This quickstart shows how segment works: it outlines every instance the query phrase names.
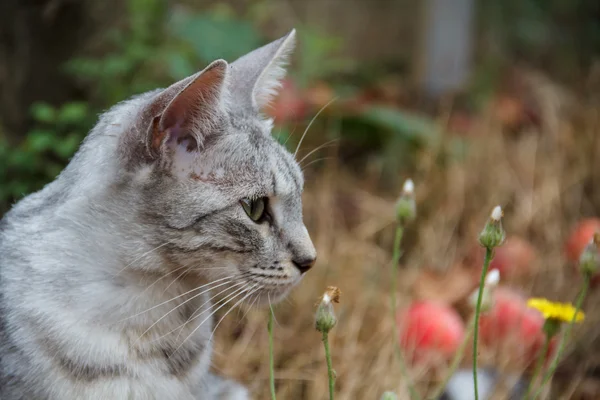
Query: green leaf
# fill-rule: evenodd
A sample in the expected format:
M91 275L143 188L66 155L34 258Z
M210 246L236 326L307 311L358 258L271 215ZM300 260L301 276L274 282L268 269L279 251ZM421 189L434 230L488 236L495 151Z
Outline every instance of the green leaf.
M179 52L175 53L168 55L167 62L169 74L172 78L178 80L186 77L191 75L196 71L190 60Z
M58 122L64 125L76 125L81 123L86 120L89 111L87 103L83 102L71 102L63 105L59 111L57 121Z
M169 25L172 34L180 40L190 44L199 58L206 62L221 58L231 60L235 59L261 45L261 38L251 22L234 19L225 15L197 15L180 11L174 13Z
M429 142L439 137L439 130L432 119L428 118L393 108L384 106L371 106L366 109L359 115L360 119L380 128L386 129L405 139L422 142Z
M7 164L12 167L25 171L31 171L35 168L32 167L35 161L35 154L30 152L24 151L18 149L14 149L16 150L10 153L7 159Z
M50 123L54 122L56 115L56 111L54 107L46 103L42 102L35 102L31 107L30 111L32 116L35 120L39 122Z
M27 137L25 145L30 150L36 153L41 153L48 150L52 149L55 141L54 132L50 130L39 129L35 129L30 131Z

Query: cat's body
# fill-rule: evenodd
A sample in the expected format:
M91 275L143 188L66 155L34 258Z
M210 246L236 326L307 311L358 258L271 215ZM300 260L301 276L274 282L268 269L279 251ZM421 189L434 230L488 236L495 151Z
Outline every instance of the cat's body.
M314 261L315 252L302 222L301 207L302 174L292 156L269 136L271 126L258 115L282 75L280 66L293 43L293 33L246 56L230 65L218 60L198 74L168 88L138 96L105 113L64 172L41 191L23 199L0 221L0 398L4 400L39 399L247 399L248 393L242 386L209 374L213 311L252 300L261 303L283 297Z

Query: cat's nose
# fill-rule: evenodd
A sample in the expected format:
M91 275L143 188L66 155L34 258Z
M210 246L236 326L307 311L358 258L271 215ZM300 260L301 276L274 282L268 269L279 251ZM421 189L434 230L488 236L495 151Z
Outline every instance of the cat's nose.
M308 271L314 265L316 261L316 257L311 257L299 259L292 260L292 261L296 267L302 274Z

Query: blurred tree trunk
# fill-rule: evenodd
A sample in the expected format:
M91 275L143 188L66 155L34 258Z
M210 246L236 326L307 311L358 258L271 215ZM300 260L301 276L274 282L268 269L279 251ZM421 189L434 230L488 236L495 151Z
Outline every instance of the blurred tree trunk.
M421 37L417 69L417 79L426 95L434 98L461 88L467 83L471 70L473 46L475 0L426 0L422 2L423 14Z
M5 127L4 132L10 141L19 141L28 129L29 121L28 110L33 102L43 101L55 104L81 96L71 79L62 72L62 65L108 26L114 23L114 16L118 14L122 2L118 0L0 0L0 123Z

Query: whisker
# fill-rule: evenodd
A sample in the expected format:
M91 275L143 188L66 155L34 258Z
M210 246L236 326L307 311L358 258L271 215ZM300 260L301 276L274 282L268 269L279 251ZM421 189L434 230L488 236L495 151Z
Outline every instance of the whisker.
M298 126L298 122L297 121L294 125L294 127L291 132L288 136L283 144L284 147L286 147L286 145L289 140L294 134ZM281 133L281 128L280 131Z
M226 281L212 288L209 288L199 293L195 294L191 297L170 310L152 324L143 332L133 344L135 345L139 340L157 324L163 319L176 310L180 307L207 292L217 287L229 284L230 282Z
M217 323L213 329L208 341L210 342L215 333L217 328L227 315L234 309L243 301L248 297L252 295L257 292L260 288L254 286L254 290L249 293L241 299L236 302L221 318Z
M166 293L169 288L176 282L183 277L186 273L190 272L190 271L192 267L187 267L183 272L174 279L171 283L167 285L163 291L163 294Z
M226 305L231 301L241 294L242 294L247 290L251 290L258 286L258 284L255 284L252 288L248 289L245 286L242 291L221 305L208 315L205 319L201 321L197 327L193 330L171 354L169 357L170 357L176 353L179 349L200 327L220 309L224 307ZM246 295L244 298L248 297Z
M303 171L309 166L314 163L321 161L332 159L334 158L332 157L326 157L322 158L316 159L308 163L302 167L302 171Z
M306 135L306 134L316 119L320 114L323 110L336 100L337 100L337 97L334 97L319 110L311 120L308 125L303 134L298 144L294 153L294 157L296 157L298 151Z
M243 314L241 320L245 320L244 319L248 314L249 312L252 308L256 302L259 298L260 297L260 293L258 293L258 294L250 304L247 308L246 312Z
M201 310L207 304L209 304L212 300L228 290L241 285L245 285L241 288L239 288L232 293L229 294L215 303L215 305L218 304L236 294L240 292L244 289L246 282L241 281L223 290L216 294L199 306L195 312L182 324L175 328L171 331L167 333L167 335L174 332L179 329L179 332L175 340L176 343L183 330L183 328L190 322L206 312L211 310L211 307L197 314L195 313Z
M174 341L176 342L183 331L183 328L190 322L206 312L211 310L211 308L203 311L198 314L195 314L205 306L205 305L209 303L215 298L226 291L238 286L247 283L245 282L238 282L233 285L225 289L214 295L197 308L197 309L186 321L170 331L163 335L157 338L150 341L150 343L157 341L179 330L178 334ZM215 305L220 303L225 300L238 293L244 289L244 287L236 289L233 293L229 294L215 303Z
M167 245L172 243L174 241L168 241L144 253L138 257L136 258L116 273L114 276L115 277L117 276L127 268L147 255Z
M177 299L190 293L196 291L213 284L224 281L225 280L229 280L223 283L223 285L234 277L230 276L223 278L217 280L195 288L177 296L163 302L148 309L135 314L118 321L115 323L119 323L130 319L150 311L165 304ZM222 287L222 284L218 285Z
M298 160L298 164L300 164L311 155L317 151L326 147L327 147L332 144L339 141L339 139L333 139L317 147L304 156L299 162Z
M184 268L190 268L184 265L182 266L177 268L166 273L157 279L151 284L147 286L144 290L135 296L134 296L133 300L137 300L139 298L156 284L163 279L172 274Z
M267 291L267 295L269 306L269 313L270 311L272 315L275 322L278 327L282 327L281 326L278 322L275 316L275 312L274 314L272 303L270 299L270 292Z

